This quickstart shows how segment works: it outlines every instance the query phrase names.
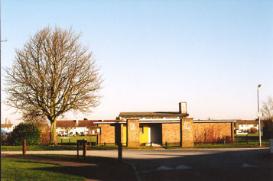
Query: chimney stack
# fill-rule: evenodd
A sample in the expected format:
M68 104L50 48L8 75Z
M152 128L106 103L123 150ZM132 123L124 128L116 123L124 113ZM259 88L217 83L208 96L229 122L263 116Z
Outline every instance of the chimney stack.
M182 114L187 114L187 102L179 102L179 113Z

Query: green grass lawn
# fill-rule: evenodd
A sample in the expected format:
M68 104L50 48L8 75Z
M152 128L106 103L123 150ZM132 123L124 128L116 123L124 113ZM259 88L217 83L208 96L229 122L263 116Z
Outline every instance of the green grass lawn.
M36 151L43 150L76 150L76 144L77 140L82 140L84 139L88 141L86 142L96 142L97 139L96 136L70 136L68 137L58 137L58 141L59 145L52 146L46 145L30 145L28 146L28 150ZM1 146L1 151L20 151L22 150L22 146ZM98 146L95 148L99 149L106 148L106 149L110 147L107 145L105 146Z
M77 148L75 144L70 144L72 145L57 145L53 146L49 145L31 145L27 147L27 150L32 151L50 150L76 150ZM106 150L117 149L117 146L112 144L107 144L109 145L98 145L94 147L92 147L88 146L87 149L90 150ZM1 146L1 151L20 151L22 150L22 146Z
M197 144L193 147L198 148L252 148L259 147L259 144L255 143L251 143L247 144ZM262 144L263 147L267 147L269 144L266 142Z
M249 139L246 141L245 137L240 137L235 139L234 143L201 143L197 144L197 142L194 146L194 148L250 148L259 147L259 143L258 138L256 139L257 138L253 136L253 138ZM164 145L165 148L169 149L176 148L180 148L179 143L171 144L173 143L168 143L167 147ZM263 140L262 142L262 146L264 147L268 147L269 145L269 140Z
M34 145L28 146L28 150L34 151L43 150L76 150L76 141L79 140L85 139L89 142L96 142L96 136L72 136L68 137L58 137L59 143L59 145L52 146L46 145ZM246 148L257 147L259 146L258 137L255 135L249 135L248 137L244 136L236 136L234 143L230 143L222 144L224 143L216 144L206 144L208 143L195 144L194 148ZM113 144L108 144L104 145L100 145L92 146L92 148L89 144L87 148L89 150L102 150L117 149L117 146ZM1 151L21 151L23 147L19 146L1 146ZM168 144L167 148L170 149L174 148L179 147L179 143L175 144L168 143ZM156 147L145 146L141 146L141 147L137 149L155 149ZM268 145L269 147L269 140L263 140L262 144L267 147ZM70 144L69 142L68 140L70 140Z
M52 164L48 164L42 163L32 162L26 159L12 158L1 158L1 180L4 181L18 180L23 181L28 181L32 180L35 181L49 181L53 180L56 181L60 181L71 180L80 181L84 180L84 177L54 172L47 171L46 168L49 168L60 167L60 166Z
M76 145L58 145L54 146L44 145L29 145L31 146L27 146L27 150L35 151L46 150L76 150ZM20 151L22 150L22 146L1 146L1 151Z
M258 131L257 133L253 133L241 134L237 134L236 137L247 137L245 136L254 137L258 137L259 135Z

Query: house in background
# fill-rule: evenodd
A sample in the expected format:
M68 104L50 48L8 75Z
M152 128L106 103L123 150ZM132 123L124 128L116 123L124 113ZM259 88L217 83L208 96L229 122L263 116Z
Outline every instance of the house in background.
M243 134L252 133L256 133L259 129L258 121L256 120L236 120L235 128L236 132L236 134Z
M100 130L94 122L101 122L101 120L89 120L86 119L82 120L57 120L56 123L56 131L59 136L67 136L84 135L94 135L101 131Z
M85 135L93 135L97 134L100 130L94 122L101 121L99 120L91 120L83 119L85 120L80 120L77 122L77 126L76 128L77 132L83 133Z
M12 132L15 126L16 125L12 124L10 120L6 119L5 118L5 123L3 124L1 124L1 132L9 133Z
M75 120L57 120L56 123L56 131L59 136L66 136L74 134L76 132L75 130L77 125L77 121Z

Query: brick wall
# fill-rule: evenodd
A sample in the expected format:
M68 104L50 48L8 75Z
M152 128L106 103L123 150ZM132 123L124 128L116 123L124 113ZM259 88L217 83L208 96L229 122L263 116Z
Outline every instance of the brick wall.
M138 147L140 145L140 141L139 138L140 140L139 129L139 120L137 119L128 119L127 122L127 146L130 147Z
M191 118L183 118L182 123L182 145L180 146L185 147L193 147L194 145L194 135L193 130L194 132L193 123L193 119Z
M227 142L231 141L232 137L233 137L232 124L233 123L198 123L194 122L193 125L194 138L194 142L199 143L204 143L209 142L207 143L220 142L226 140Z
M184 136L182 132L182 141L186 141L192 139L195 143L216 142L220 142L226 140L227 142L232 140L233 134L232 127L232 123L197 123L195 122L191 124L192 128L191 131L184 131ZM162 123L162 144L169 143L180 143L180 123ZM135 147L139 146L139 120L128 120L127 125L122 125L128 128L123 130L128 134L127 139L123 137L123 142L127 141L127 147ZM107 143L115 143L115 127L108 124L100 124L101 132L99 136L98 140L100 144ZM184 125L184 128L190 125ZM126 134L122 134L122 135L126 137ZM184 142L184 146L188 146L186 144Z
M101 134L99 136L99 140L98 140L100 144L102 144L106 143L111 144L115 143L115 127L110 125L111 124L100 124L99 126L101 129Z
M180 143L180 124L178 123L165 123L163 124L162 125L162 143L165 144L166 142L171 143Z

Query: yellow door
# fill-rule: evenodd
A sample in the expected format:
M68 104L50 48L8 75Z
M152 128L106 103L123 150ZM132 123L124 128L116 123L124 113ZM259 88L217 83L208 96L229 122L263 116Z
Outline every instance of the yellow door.
M143 144L150 143L150 127L146 126L142 126L144 127L140 127L140 144Z

